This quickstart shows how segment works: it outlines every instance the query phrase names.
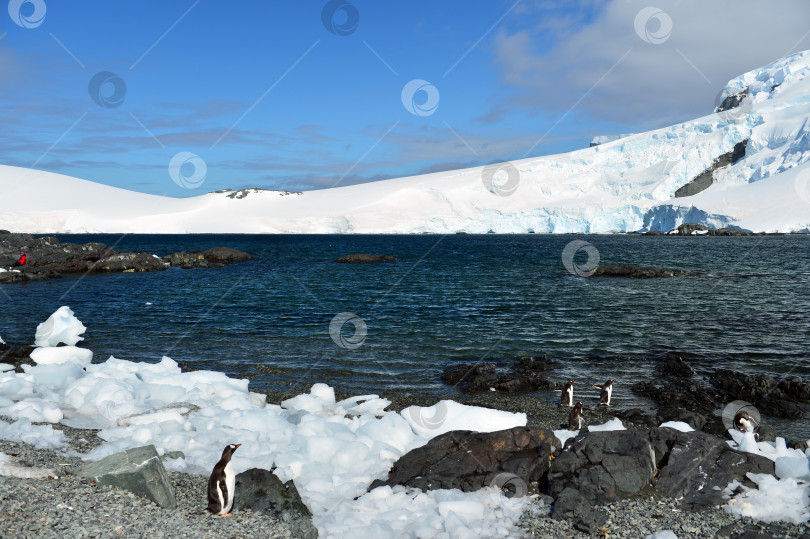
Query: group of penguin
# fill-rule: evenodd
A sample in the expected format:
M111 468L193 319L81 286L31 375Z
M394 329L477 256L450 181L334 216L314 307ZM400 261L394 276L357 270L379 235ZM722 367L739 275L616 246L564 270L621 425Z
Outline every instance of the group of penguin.
M230 444L224 449L220 459L215 466L208 482L208 504L206 511L226 517L231 516L235 489L235 474L231 464L232 455L241 444ZM554 391L561 391L560 405L572 407L568 420L568 430L581 430L583 421L582 410L584 406L582 402L573 403L573 387L576 382L568 380L563 387ZM734 427L743 432L756 430L759 422L743 410L734 416ZM600 398L599 405L610 406L614 381L609 379L602 385L592 385L600 390Z
M560 406L567 406L572 408L568 420L568 430L579 430L582 428L583 418L582 412L584 405L582 402L574 403L573 396L573 387L576 382L569 380L564 384L563 388L557 389L554 391L562 391L561 395ZM600 397L599 406L610 406L614 381L609 379L602 385L593 385L593 387L600 389Z
M208 485L208 505L205 511L225 517L230 516L233 505L233 498L235 490L235 474L231 463L231 459L234 452L241 444L230 444L224 449L220 459L215 466L209 478ZM572 407L569 417L569 430L578 430L582 428L582 402L573 403L573 387L576 382L568 381L563 388L555 391L562 391L560 406L568 406ZM600 397L600 405L610 406L610 402L612 395L613 380L608 380L604 385L593 385L601 390Z

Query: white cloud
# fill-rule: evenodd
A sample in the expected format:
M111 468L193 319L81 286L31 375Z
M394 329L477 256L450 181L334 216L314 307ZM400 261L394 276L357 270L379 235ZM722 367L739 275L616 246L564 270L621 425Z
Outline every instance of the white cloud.
M560 39L549 49L549 32L536 27L502 32L495 37L495 60L504 84L515 90L514 94L500 101L486 117L491 120L515 112L554 113L561 115L580 100L575 112L595 120L618 122L636 130L663 126L710 113L717 94L730 79L793 52L810 48L810 3L805 0L783 0L764 2L758 0L712 1L691 0L642 2L625 0L611 0L593 22ZM661 21L650 20L646 29L667 38L660 44L647 43L635 32L634 23L640 10L653 6L668 14L672 24L670 35L659 25Z

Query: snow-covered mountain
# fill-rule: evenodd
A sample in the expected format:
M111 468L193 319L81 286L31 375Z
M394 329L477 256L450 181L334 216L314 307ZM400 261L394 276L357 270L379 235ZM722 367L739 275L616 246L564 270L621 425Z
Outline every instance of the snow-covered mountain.
M300 193L253 190L212 193L181 199L146 195L56 174L0 165L0 228L29 232L252 233L414 233L425 232L514 233L623 232L651 229L665 231L685 222L769 232L810 231L810 51L797 53L731 80L723 92L721 110L695 120L568 153L479 167Z

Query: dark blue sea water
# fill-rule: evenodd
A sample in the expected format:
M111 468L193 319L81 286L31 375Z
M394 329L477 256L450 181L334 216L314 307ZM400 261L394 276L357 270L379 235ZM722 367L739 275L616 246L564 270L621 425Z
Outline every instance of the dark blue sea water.
M97 360L113 355L122 359L155 361L166 355L194 366L253 376L252 387L304 391L314 382L327 382L355 392L428 391L454 393L438 380L443 367L455 361L510 361L525 355L549 355L560 363L553 379L573 378L589 384L616 378L615 399L626 404L640 402L627 389L632 382L652 374L654 356L675 351L701 368L724 367L754 373L810 375L810 236L752 237L679 237L523 235L303 236L277 235L65 235L60 240L81 243L98 240L118 249L165 253L227 245L252 253L256 260L219 269L170 270L158 273L94 275L3 287L0 292L3 311L0 334L6 341L31 342L36 326L61 305L69 305L88 328L83 346L93 349ZM626 263L697 270L697 276L642 281L577 277L566 270L561 258L564 247L575 238L596 246L603 264ZM367 325L367 335L359 349L340 348L329 335L329 325L335 314L357 314ZM397 263L346 265L331 262L349 253L389 253L397 256ZM351 336L353 325L344 326L344 336Z

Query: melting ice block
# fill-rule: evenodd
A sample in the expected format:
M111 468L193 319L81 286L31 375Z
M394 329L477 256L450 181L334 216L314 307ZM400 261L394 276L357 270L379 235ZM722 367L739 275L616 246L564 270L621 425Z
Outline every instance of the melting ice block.
M38 365L53 365L69 363L76 363L85 368L91 362L93 355L91 350L79 348L74 346L66 346L64 347L50 347L38 348L32 351L30 355L31 359Z
M526 425L527 418L525 413L514 413L465 405L449 400L444 400L430 407L411 406L402 410L401 415L411 426L415 433L421 436L431 438L455 430L467 430L481 432L492 432Z
M72 310L66 306L62 306L44 322L38 325L35 336L35 345L41 347L54 347L61 343L73 346L79 341L84 339L80 336L86 331L86 327L76 318Z
M808 457L801 455L797 456L784 456L776 458L775 463L775 474L779 479L790 478L807 478L810 473L810 467L808 461Z

